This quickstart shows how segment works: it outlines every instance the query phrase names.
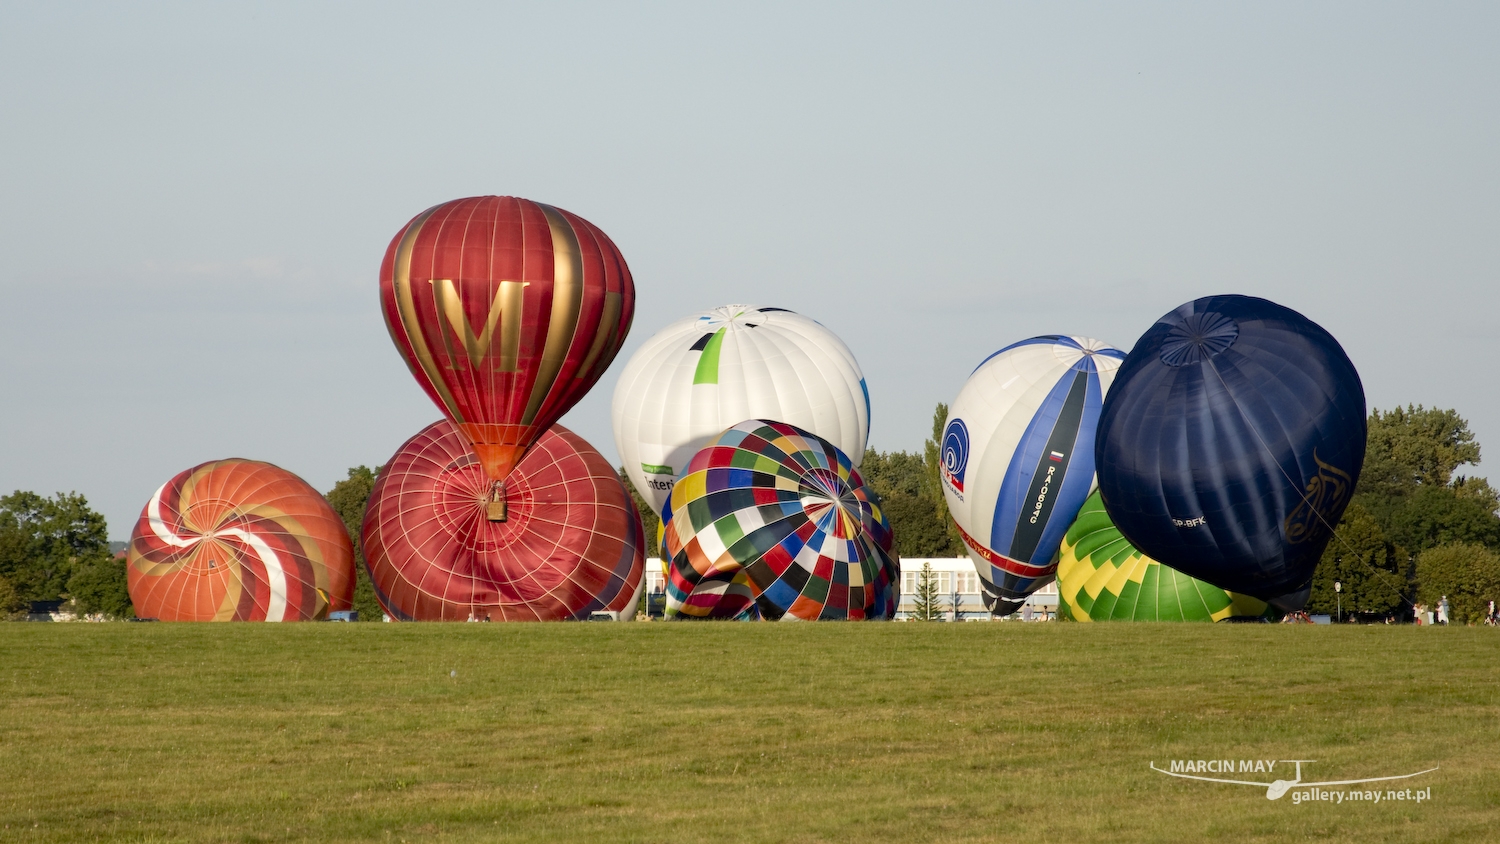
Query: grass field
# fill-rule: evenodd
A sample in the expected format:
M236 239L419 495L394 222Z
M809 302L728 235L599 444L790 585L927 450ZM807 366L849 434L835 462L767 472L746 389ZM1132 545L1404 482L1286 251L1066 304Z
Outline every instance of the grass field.
M1226 840L1497 841L1500 829L1500 630L1390 627L1008 624L653 624L512 625L0 625L0 839L25 841L471 841ZM1175 779L1150 771L1148 762L1215 759L1314 759L1305 780L1350 779L1442 769L1391 788L1431 787L1430 801L1333 804L1267 800L1262 789Z

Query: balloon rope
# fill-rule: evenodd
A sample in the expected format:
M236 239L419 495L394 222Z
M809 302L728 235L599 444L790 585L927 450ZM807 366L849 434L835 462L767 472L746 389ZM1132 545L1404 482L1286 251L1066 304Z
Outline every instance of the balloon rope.
M1328 528L1332 536L1352 555L1374 574L1391 574L1376 568L1364 559L1337 531L1318 510L1307 496L1281 465L1275 454L1261 436L1257 428L1252 424L1247 426L1288 482L1298 493L1311 512ZM1218 378L1226 393L1236 405L1236 409L1240 411L1242 418L1246 418L1243 409L1210 356L1207 361ZM1390 589L1400 601L1415 610L1415 604L1377 575L1376 580Z

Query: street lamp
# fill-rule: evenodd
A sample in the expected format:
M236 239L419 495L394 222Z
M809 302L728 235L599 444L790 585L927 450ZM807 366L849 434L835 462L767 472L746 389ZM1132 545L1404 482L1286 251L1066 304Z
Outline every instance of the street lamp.
M1338 620L1341 624L1341 582L1336 580L1334 585L1336 594Z

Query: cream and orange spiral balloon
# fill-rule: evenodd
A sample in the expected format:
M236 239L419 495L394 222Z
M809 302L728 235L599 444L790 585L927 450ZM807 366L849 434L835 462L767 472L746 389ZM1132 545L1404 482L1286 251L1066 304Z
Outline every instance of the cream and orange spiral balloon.
M241 459L211 461L178 474L155 492L135 526L128 553L128 589L138 617L171 621L288 621L321 619L331 611L350 609L354 588L353 550L345 525L321 494L297 476L268 463Z

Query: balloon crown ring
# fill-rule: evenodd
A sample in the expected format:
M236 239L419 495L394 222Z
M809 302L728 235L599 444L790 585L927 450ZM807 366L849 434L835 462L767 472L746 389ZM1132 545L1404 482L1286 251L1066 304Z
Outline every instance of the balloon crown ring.
M1212 311L1188 315L1170 329L1160 348L1160 359L1166 365L1175 367L1193 364L1226 351L1235 343L1239 334L1238 323L1231 318Z

